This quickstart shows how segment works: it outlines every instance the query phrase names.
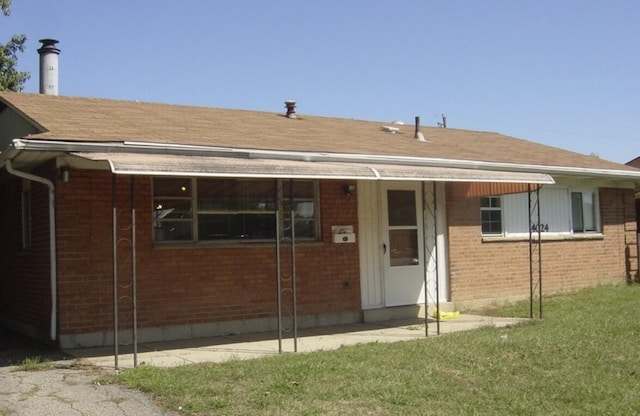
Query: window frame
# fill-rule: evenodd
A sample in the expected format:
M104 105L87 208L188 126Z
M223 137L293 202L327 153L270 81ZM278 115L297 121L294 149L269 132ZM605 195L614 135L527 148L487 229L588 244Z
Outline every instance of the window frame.
M273 221L275 225L276 203L280 204L279 228L285 237L287 234L290 212L284 210L288 205L290 200L288 196L284 197L284 189L289 186L289 179L280 179L242 178L229 177L223 178L168 176L156 176L151 178L152 186L151 194L152 202L153 229L152 236L153 242L160 245L175 244L223 245L271 243L275 242L275 237L261 238L239 238L201 239L200 234L200 222L204 216L227 215L269 215L274 217ZM198 202L202 197L199 193L199 185L205 180L234 181L236 187L238 182L244 182L273 181L274 187L273 209L259 210L248 209L239 205L238 200L242 197L236 194L230 204L234 209L201 209ZM313 237L297 236L296 240L302 242L316 242L321 240L319 180L311 179L292 179L293 183L298 182L306 182L311 184L312 196L293 196L293 202L313 202L313 215L309 217L294 217L294 222L298 224L312 222ZM156 213L158 209L157 200L163 200L182 199L190 201L191 215L189 219L171 219L157 218ZM187 197L167 197L160 195L156 195L156 180L164 179L181 179L190 181L191 194ZM181 221L190 223L191 239L158 239L156 233L159 223Z
M281 209L283 213L283 228L286 229L287 220L285 207L292 211L290 204L292 201L297 207L297 204L311 201L313 204L313 216L311 217L313 222L313 237L296 236L296 240L301 241L320 241L321 237L319 205L319 180L306 179L290 180L283 179L278 181L278 200L282 204ZM284 195L285 191L285 187L290 186L289 193L293 190L293 184L296 182L307 182L312 184L312 196L296 196ZM308 217L298 216L294 215L293 219L294 225L294 231L301 229L300 224L308 221ZM292 216L289 212L289 217ZM289 223L291 222L289 218Z
M481 234L484 236L503 236L505 232L504 228L503 203L501 196L489 196L485 197L480 197L480 212ZM489 231L485 232L484 227L486 223L492 224L492 221L485 221L483 213L492 213L494 212L499 212L500 219L499 226L499 231ZM483 206L483 200L489 200L489 206ZM499 202L498 206L494 206L490 201L496 200Z
M547 185L540 190L540 198L542 202L541 210L543 217L540 224L541 237L546 239L587 238L602 238L602 232L599 193L599 188L580 187L565 185ZM488 233L483 231L483 225L482 212L497 208L482 207L482 198L488 197L481 197L481 216L480 220L481 236L488 241L506 239L529 239L530 220L528 210L522 207L528 206L528 202L524 201L529 194L525 193L509 195L518 196L524 200L501 198L501 233ZM577 229L574 223L574 194L582 194L582 204L580 213L584 219L584 213L590 211L585 208L585 195L589 195L592 203L590 210L593 217L589 220L594 224L588 229ZM559 209L545 215L545 202L543 198L547 198L547 202ZM554 192L543 195L545 190ZM525 224L519 221L527 221L529 224ZM537 236L537 229L533 232ZM520 212L523 208L526 212Z
M152 224L152 238L154 242L188 243L196 241L194 233L194 193L196 192L195 185L195 178L179 177L155 177L151 179L152 189L152 215L153 219ZM190 195L182 196L168 195L156 195L155 179L163 179L188 181ZM168 224L173 223L178 224L183 223L190 224L189 229L189 234L190 238L186 239L160 240L156 239L156 233L160 233L164 228L159 224ZM167 217L174 208L166 208L161 202L172 201L178 202L181 201L189 201L190 209L190 216L185 218Z
M571 212L570 217L571 222L570 226L572 234L594 234L601 233L600 212L600 208L599 193L597 189L577 188L568 188ZM593 229L586 229L584 225L585 223L585 195L591 194L592 204L590 221L593 223ZM581 205L580 210L581 216L582 230L576 230L575 217L576 211L574 205L574 195L579 194L581 195Z

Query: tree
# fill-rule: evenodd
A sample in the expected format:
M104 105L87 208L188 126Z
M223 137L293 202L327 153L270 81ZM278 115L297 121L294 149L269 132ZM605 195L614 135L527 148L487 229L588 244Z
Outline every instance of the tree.
M24 83L29 79L30 74L27 72L17 70L17 56L18 52L25 52L26 35L13 35L9 41L5 44L0 44L0 91L6 90L19 92L22 91ZM5 17L10 14L11 0L0 0L0 9Z

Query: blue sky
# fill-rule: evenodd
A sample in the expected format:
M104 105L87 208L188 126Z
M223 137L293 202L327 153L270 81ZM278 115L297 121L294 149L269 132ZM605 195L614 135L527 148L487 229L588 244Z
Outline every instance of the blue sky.
M280 112L286 99L298 100L297 113L388 122L401 119L410 124L419 115L423 125L437 125L444 113L448 127L492 131L624 163L640 155L640 2L636 0L450 0L322 0L192 0L186 1L148 0L13 0L11 17L0 17L0 42L6 42L12 34L20 33L28 36L27 51L19 56L19 69L32 72L24 92L38 92L38 39L53 38L60 40L60 94Z

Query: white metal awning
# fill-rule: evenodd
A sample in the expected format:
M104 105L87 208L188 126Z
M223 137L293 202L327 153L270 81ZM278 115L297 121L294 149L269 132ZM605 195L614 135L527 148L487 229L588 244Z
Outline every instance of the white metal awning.
M554 184L553 178L548 174L425 166L345 162L327 162L275 159L222 157L167 154L134 153L73 152L73 155L92 161L108 163L110 169L114 174L131 175L218 177L302 179L382 180L419 181L473 182L546 184Z

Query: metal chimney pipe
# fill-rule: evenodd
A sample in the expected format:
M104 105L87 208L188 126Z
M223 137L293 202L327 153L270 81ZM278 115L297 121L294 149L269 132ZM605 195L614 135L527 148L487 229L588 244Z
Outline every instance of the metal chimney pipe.
M285 102L285 106L287 110L286 115L289 118L296 118L295 110L296 102L295 100L286 100Z
M42 46L37 51L40 57L40 74L39 93L47 95L58 95L58 57L60 50L55 45L59 42L54 39L41 39Z
M415 119L415 127L414 138L421 142L425 142L427 141L424 135L421 130L420 120L420 116L416 116Z

